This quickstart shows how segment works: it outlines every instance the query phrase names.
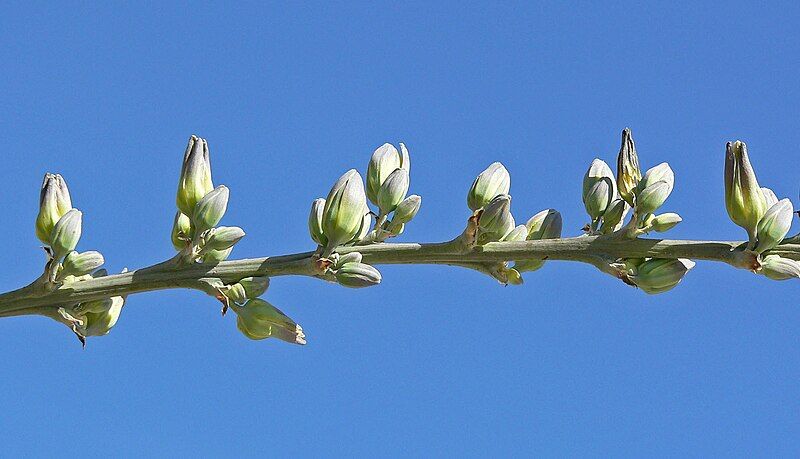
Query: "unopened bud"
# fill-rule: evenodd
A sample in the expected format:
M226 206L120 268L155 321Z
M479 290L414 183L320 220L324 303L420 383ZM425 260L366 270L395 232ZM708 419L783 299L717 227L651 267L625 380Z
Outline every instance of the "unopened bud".
M393 171L386 179L381 186L377 195L377 204L380 210L383 214L387 214L395 210L397 206L401 203L406 196L409 186L409 174L407 170L399 168Z
M363 258L362 254L358 252L349 252L349 253L339 256L336 262L336 268L340 267L347 263L360 263Z
M637 154L631 132L630 128L625 128L622 133L622 142L617 161L617 183L619 194L630 206L634 206L634 200L635 190L642 177Z
M518 225L513 229L506 235L501 239L506 242L510 242L525 241L527 237L528 233L528 229L527 229L526 225Z
M510 189L510 175L504 166L499 162L495 162L477 176L472 185L468 193L467 202L470 209L475 211L488 205L491 200L500 195L507 195Z
M91 313L95 314L105 312L111 307L113 303L110 297L105 299L95 300L90 301L81 303L73 307L72 310L76 315L81 316L86 314Z
M60 276L68 276L66 275L81 276L90 273L101 266L105 262L102 254L96 251L89 251L81 253L74 251L68 253L64 260L60 274Z
M55 225L62 216L72 208L71 199L66 183L60 175L47 173L44 178L40 193L39 206L39 211L36 222L36 235L44 244L49 244L51 234Z
M668 163L664 162L647 170L637 186L636 192L639 193L648 187L660 181L668 183L670 194L674 187L675 178L674 173Z
M256 298L265 293L269 286L269 278L265 276L261 276L257 277L247 277L232 285L230 285L225 293L228 298L235 302L242 303L248 299Z
M560 238L561 236L563 223L561 214L556 209L546 209L533 216L526 224L528 231L527 240L534 240Z
M75 249L80 238L81 234L82 213L76 209L71 209L61 217L53 229L51 235L50 246L54 253L55 258L59 259Z
M290 343L301 344L306 344L305 336L301 327L281 311L266 301L258 298L249 300L244 306L230 305L237 316L237 327L248 338L258 340L274 337Z
M478 220L478 226L483 238L486 242L499 241L515 228L515 220L510 212L511 196L503 194L495 197L486 205Z
M224 250L234 246L237 243L245 236L245 232L240 227L233 227L221 226L219 227L208 230L208 236L206 237L204 246L213 250Z
M218 263L227 259L234 247L230 247L230 248L222 250L209 250L204 252L201 258L202 263Z
M323 232L328 241L327 247L332 248L350 241L359 236L368 210L361 176L356 170L351 169L342 176L334 185L330 191L326 200L323 212L322 225Z
M398 204L394 212L392 219L392 223L407 223L411 221L419 211L421 204L421 197L417 195L411 195Z
M124 304L124 298L118 296L110 298L111 303L109 307L102 311L94 313L89 313L85 314L84 324L80 329L81 334L86 337L93 336L102 336L108 334L118 321Z
M184 156L177 194L176 203L180 211L189 216L193 216L197 203L214 188L211 177L211 171L208 146L206 140L192 135L189 140Z
M188 244L191 233L191 219L180 211L178 211L175 216L171 233L171 240L176 250L180 251L184 249Z
M326 200L322 198L318 198L312 202L308 223L309 231L312 240L318 244L323 246L327 244L327 239L324 235L322 228L322 218Z
M800 278L800 262L775 255L766 255L761 262L761 269L760 273L773 280L785 280L797 278Z
M370 201L379 206L378 194L381 187L390 174L399 168L403 169L409 172L410 164L407 148L401 143L401 153L391 144L385 143L374 151L369 163L367 173L367 180L366 195Z
M400 223L393 221L387 226L386 231L387 231L393 236L398 236L402 234L404 230L405 226L405 223Z
M792 203L789 199L782 199L768 209L758 224L757 237L758 241L754 250L758 253L762 253L775 247L782 241L790 229L794 214Z
M600 229L602 233L607 234L617 230L623 226L625 218L630 209L630 207L626 201L622 199L614 199L603 214L603 222Z
M732 221L746 230L752 242L755 238L759 222L767 210L767 206L763 191L759 185L756 175L751 165L747 151L746 144L740 141L726 143L725 170L725 198L727 211Z
M663 213L665 214L656 215L652 219L648 221L649 229L658 232L665 232L674 227L682 221L682 218L676 213Z
M672 189L668 182L664 181L658 181L643 189L637 196L636 204L639 215L645 215L653 212L662 206L668 197Z
M338 283L346 287L355 288L361 288L376 285L381 282L381 274L377 269L370 265L358 262L349 262L344 264L336 270L335 277Z
M229 198L229 189L223 185L221 185L209 192L196 204L192 218L196 233L201 233L206 230L215 226L220 222L226 211Z
M368 212L364 214L362 219L362 223L359 230L357 235L349 243L355 243L362 240L369 234L372 224L372 215Z
M587 212L594 221L601 217L615 197L617 193L615 180L612 172L608 165L603 161L599 159L594 159L583 180L583 201Z
M650 259L638 265L635 276L631 276L631 280L640 288L648 294L655 294L665 292L673 288L682 280L686 273L696 265L694 261L687 259Z
M766 209L768 209L778 202L779 200L776 195L771 189L766 187L762 187L761 189L765 199Z

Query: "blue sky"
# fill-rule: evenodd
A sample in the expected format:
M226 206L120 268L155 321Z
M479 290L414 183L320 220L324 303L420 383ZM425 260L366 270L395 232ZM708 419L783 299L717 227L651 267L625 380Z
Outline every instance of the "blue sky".
M190 133L209 139L215 181L231 187L231 202L224 224L242 226L249 234L234 250L235 257L274 255L312 249L306 229L307 209L347 168L365 169L372 150L384 142L406 142L412 155L411 192L424 196L422 210L400 241L441 241L460 233L467 215L466 191L477 173L497 159L512 172L513 210L519 221L548 206L562 211L566 235L576 235L586 220L580 197L582 175L594 157L614 161L622 127L632 127L643 167L669 161L676 173L676 188L663 210L679 212L685 220L668 236L689 239L741 239L744 232L729 221L724 208L722 174L725 141L746 140L761 182L796 202L800 185L800 41L797 5L720 3L682 5L483 3L249 3L234 4L156 3L134 7L124 4L0 5L0 149L4 158L0 184L5 244L0 260L2 291L24 285L40 273L44 260L33 231L41 176L48 171L63 173L85 220L80 250L102 250L112 271L149 265L173 255L169 237L181 156ZM797 455L800 420L799 282L773 282L721 265L701 261L677 289L650 297L584 265L550 262L520 287L504 287L476 273L445 267L384 266L382 286L356 291L306 278L275 278L266 297L303 325L310 343L304 347L243 338L212 298L181 290L131 296L117 328L82 349L67 329L45 318L1 319L0 442L7 455L164 456L221 455L388 456Z

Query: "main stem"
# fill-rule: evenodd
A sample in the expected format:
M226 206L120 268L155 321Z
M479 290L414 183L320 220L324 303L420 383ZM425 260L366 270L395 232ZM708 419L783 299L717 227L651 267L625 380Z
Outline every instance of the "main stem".
M589 263L606 272L603 261L621 258L685 258L723 262L739 268L752 269L756 257L742 250L747 242L733 241L702 241L616 238L605 236L581 236L570 238L515 242L497 242L471 248L464 245L460 239L442 243L382 243L364 246L340 248L337 252L343 254L358 250L363 256L363 262L371 264L437 264L470 267L477 267L510 260L539 259L575 261ZM40 280L18 290L0 294L0 317L22 315L27 311L38 313L46 309L114 296L123 296L135 293L174 288L190 288L215 293L208 280L232 283L249 276L266 276L301 275L324 278L315 267L317 256L314 251L288 255L225 261L215 265L203 264L182 265L171 260L134 271L72 283L53 290L43 289ZM769 252L800 261L800 242L792 240Z

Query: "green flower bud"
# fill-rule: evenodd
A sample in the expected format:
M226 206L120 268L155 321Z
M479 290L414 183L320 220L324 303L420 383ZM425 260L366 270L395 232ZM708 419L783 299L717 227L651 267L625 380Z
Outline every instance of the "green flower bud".
M196 233L200 233L217 225L225 214L229 198L229 189L223 185L220 185L202 197L195 207L192 218Z
M68 253L74 250L80 238L81 234L82 213L76 209L71 209L61 217L53 229L51 235L50 246L54 253L54 258L59 259Z
M636 191L637 195L650 186L660 181L666 182L668 184L670 194L673 189L675 180L674 173L668 163L664 162L648 170L638 184Z
M636 204L638 213L641 215L652 213L660 207L661 207L668 197L672 189L667 181L658 181L643 189L637 196Z
M369 213L365 213L362 219L362 223L358 232L358 234L348 243L353 244L362 240L369 234L371 228L372 222L372 215Z
M327 197L323 211L322 224L323 233L328 239L327 248L332 248L348 242L360 235L368 209L361 176L356 170L352 169L347 172L334 184Z
M687 259L650 259L638 265L636 274L631 276L631 280L640 288L648 294L655 294L665 292L673 288L682 280L686 273L696 265L694 261Z
M537 270L541 268L544 264L546 260L540 259L532 259L530 260L524 260L516 261L514 265L514 269L519 273L528 272L532 272Z
M630 206L634 206L634 200L635 190L642 177L637 154L631 132L630 128L625 128L622 133L622 142L617 161L617 183L619 194Z
M335 271L335 277L338 283L346 287L355 288L361 288L376 285L381 282L381 274L377 269L370 265L358 262L349 262L344 264Z
M326 200L322 198L318 198L312 202L308 223L309 231L312 240L318 244L323 246L327 244L327 239L324 235L322 228L322 217Z
M761 262L761 274L773 280L786 280L796 278L800 278L800 262L790 259L781 257L777 255L766 255Z
M413 219L418 212L421 206L421 197L417 195L411 195L398 204L394 212L392 220L393 223L408 223Z
M381 186L377 195L377 204L380 210L384 214L388 214L396 209L406 196L409 186L409 173L404 169L397 168L386 179Z
M301 327L281 311L266 301L258 298L249 300L243 307L235 304L230 306L237 315L237 326L242 333L250 339L259 340L273 337L290 343L301 344L306 344L305 336Z
M102 336L108 334L117 322L124 304L124 298L118 296L110 298L111 305L106 310L94 313L86 313L83 326L79 328L79 332L85 337L94 336Z
M533 216L526 224L528 231L527 240L534 240L560 238L561 236L563 223L561 214L554 209L546 209Z
M73 307L72 310L75 314L79 316L84 315L88 313L98 314L99 313L105 312L110 309L113 304L111 298L104 298L106 299L94 300L90 301L81 303Z
M208 146L205 140L192 135L189 140L184 156L178 188L176 201L178 209L183 213L191 217L198 202L214 188L211 177L211 171Z
M626 201L622 199L614 199L609 205L603 215L603 222L600 229L603 234L608 234L619 229L623 226L625 217L630 209L630 207Z
M758 224L757 236L758 240L754 250L759 254L771 249L778 245L784 238L790 229L794 214L793 206L789 199L782 199L767 210L763 217Z
M228 300L232 301L236 303L244 303L247 299L247 295L243 287L240 283L236 283L228 286L223 291Z
M399 168L403 169L409 172L410 168L410 163L407 148L401 143L402 153L399 153L395 147L389 143L385 143L374 151L369 163L367 173L367 180L366 195L370 201L379 206L378 194L381 187L390 174Z
M478 220L478 227L485 242L499 241L515 228L515 221L510 211L511 197L504 194L495 197L486 205Z
M472 185L468 193L467 202L470 209L474 211L486 206L491 200L500 195L507 195L510 189L510 175L504 166L499 162L495 162L477 176Z
M400 223L393 221L388 225L389 226L385 229L393 236L398 236L402 234L404 230L405 226L405 223Z
M36 221L36 237L45 244L49 244L52 231L59 219L68 211L72 208L70 195L65 181L60 175L47 173L44 178L40 193L39 210Z
M334 267L338 268L342 266L347 263L361 263L363 257L361 253L357 252L349 252L349 253L339 256Z
M606 210L608 206L614 199L617 193L615 180L612 172L608 165L603 161L599 159L594 159L583 180L583 201L587 212L593 220L599 219Z
M771 189L766 187L761 187L765 199L766 209L768 209L778 202L779 200L776 195Z
M202 263L218 263L227 259L234 247L230 247L230 248L222 250L211 250L205 251L201 258Z
M682 221L682 218L676 213L663 213L665 214L655 215L652 219L648 221L649 229L658 232L665 232L674 227Z
M751 242L754 240L759 222L767 210L766 200L750 162L745 143L738 141L726 143L725 171L725 198L727 211L732 221L747 231Z
M191 221L189 217L180 211L178 211L175 216L171 233L171 240L175 249L180 252L182 250L188 245L190 236L192 234Z
M518 225L513 229L506 235L501 239L506 242L510 242L525 241L527 237L528 233L528 229L527 229L526 225Z
M234 246L237 243L245 236L245 232L240 227L233 227L221 226L219 227L210 229L205 234L204 248L205 247L212 250L224 250Z
M60 274L62 277L67 275L80 276L90 273L100 267L104 262L103 255L96 251L89 251L81 253L74 251L68 253L64 260Z
M238 303L242 303L248 299L251 299L259 297L267 291L270 282L268 277L264 276L258 277L249 277L241 279L240 281L227 287L225 294L229 299Z

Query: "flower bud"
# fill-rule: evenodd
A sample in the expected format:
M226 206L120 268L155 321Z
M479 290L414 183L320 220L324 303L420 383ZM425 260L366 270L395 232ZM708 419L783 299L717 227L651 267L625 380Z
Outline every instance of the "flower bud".
M329 193L324 206L322 221L323 234L328 238L327 248L332 248L350 241L359 236L368 210L361 176L356 170L351 169L342 176L334 185Z
M625 128L622 133L622 142L617 161L617 183L619 194L630 206L634 206L634 200L635 190L642 177L637 154L631 132L630 128Z
M349 253L342 255L337 259L335 265L337 269L347 263L361 263L363 257L361 253L357 252L349 252Z
M672 228L681 222L682 218L676 213L663 213L665 214L656 215L648 222L650 230L658 232L665 232Z
M762 187L761 189L765 199L766 209L768 209L778 202L779 200L776 195L771 189L766 187Z
M406 224L393 221L387 226L386 231L387 231L393 236L398 236L402 234L404 230Z
M188 244L189 238L191 234L191 221L189 217L178 210L175 217L171 233L171 240L176 250L179 251L183 250Z
M376 285L381 282L381 274L377 269L370 265L359 262L349 262L344 264L335 271L335 277L338 283L346 287L355 288L361 288Z
M635 275L630 276L632 281L640 288L648 294L655 294L665 292L673 288L680 282L687 272L695 266L695 262L688 259L650 259L638 265Z
M242 303L248 299L256 298L265 293L269 285L269 278L265 276L260 276L258 277L251 277L243 278L238 282L229 286L224 294L231 300L240 303Z
M234 247L230 247L230 248L222 250L209 250L204 253L201 257L202 263L218 263L227 259Z
M790 229L794 214L792 203L789 199L782 199L767 210L758 225L757 234L758 241L754 250L758 253L762 253L775 247L782 241Z
M401 165L400 167L404 169L410 173L410 156L408 150L406 146L402 141L399 144L400 147Z
M539 269L544 265L545 261L544 259L531 259L529 260L522 260L516 261L514 265L514 269L519 273L527 272L531 272L535 271Z
M369 163L367 173L367 180L366 195L370 201L379 206L378 195L380 189L384 182L396 169L400 168L409 172L410 164L408 152L404 145L401 142L401 154L392 144L386 143L374 151Z
M301 327L279 310L265 300L255 298L250 300L243 306L231 305L232 310L237 314L237 327L248 338L258 340L274 337L290 343L301 344L306 344L305 336Z
M79 253L75 251L71 251L67 255L64 260L60 274L62 277L67 275L80 276L90 273L101 266L104 262L103 255L96 251L90 251Z
M554 209L546 209L533 216L526 224L528 231L527 240L534 240L560 238L562 231L562 217L560 213Z
M506 242L510 242L525 241L527 237L528 233L528 229L527 229L526 225L518 225L513 229L506 235L501 239Z
M102 336L108 334L117 322L124 304L124 298L118 296L110 298L111 305L106 310L94 313L87 313L85 316L84 325L78 329L80 334L86 337L93 336Z
M474 211L486 206L491 200L500 195L507 195L510 189L510 175L504 166L499 162L495 162L477 176L468 193L467 202L470 209Z
M177 194L176 203L180 211L189 216L193 216L196 204L213 189L208 146L206 140L192 135L189 140L184 156Z
M54 253L54 258L59 259L68 253L74 250L80 238L81 234L82 213L76 209L71 209L61 217L53 229L51 235L50 246Z
M398 205L406 196L409 186L409 175L407 170L397 168L389 175L380 187L377 197L377 204L382 214L387 214L395 210Z
M485 242L498 241L514 229L515 225L514 219L510 211L511 197L504 194L495 197L486 205L478 220L478 226Z
M623 226L625 217L630 209L630 207L626 201L622 199L614 199L609 205L603 215L603 222L600 229L603 234L608 234L619 229Z
M233 227L221 226L219 227L210 229L206 238L205 241L204 247L214 250L224 250L234 246L237 243L245 236L245 232L240 227Z
M583 200L587 212L593 220L599 219L617 194L615 181L613 173L607 164L603 161L599 159L594 159L583 180Z
M766 201L763 191L760 187L755 173L750 162L747 152L746 144L740 141L726 143L725 170L725 198L727 211L732 221L747 231L751 242L755 239L758 223L764 215L767 209Z
M675 180L674 173L668 163L664 162L648 170L640 181L635 192L638 194L645 189L659 181L663 181L668 184L670 194L673 189Z
M352 244L358 242L364 239L369 233L371 228L372 222L372 215L367 208L367 213L365 213L362 219L362 222L357 235L348 243Z
M192 218L196 233L201 233L207 229L214 227L220 222L226 211L229 198L229 189L223 185L221 185L209 192L196 204Z
M229 300L239 304L246 302L247 296L243 286L239 282L234 284L230 285L223 289L224 294Z
M671 187L667 181L658 181L643 189L637 196L636 204L639 215L645 215L653 212L663 205L671 191Z
M72 308L72 312L79 316L91 313L95 314L105 312L111 307L113 303L110 297L105 299L95 300L90 301L81 303L77 305Z
M766 255L761 262L761 269L760 273L773 280L786 280L796 278L800 278L800 262L775 255Z
M39 211L36 222L36 235L44 244L49 244L52 231L59 219L68 211L72 208L70 195L64 179L58 174L53 174L47 173L44 178L40 194L39 207Z
M411 221L419 211L421 204L421 197L417 195L411 195L398 204L395 210L392 219L392 223L407 223Z
M322 198L318 198L312 202L308 223L309 231L312 240L318 244L323 246L327 244L327 239L324 235L322 228L322 217L326 200Z

